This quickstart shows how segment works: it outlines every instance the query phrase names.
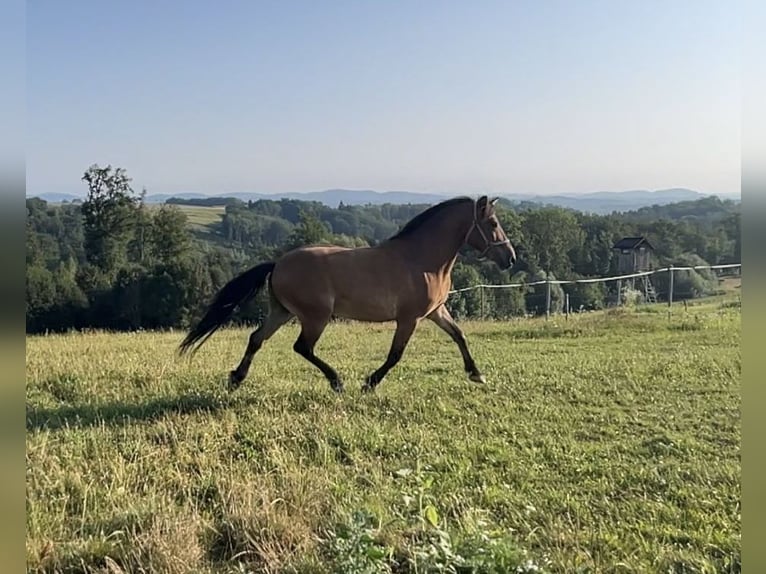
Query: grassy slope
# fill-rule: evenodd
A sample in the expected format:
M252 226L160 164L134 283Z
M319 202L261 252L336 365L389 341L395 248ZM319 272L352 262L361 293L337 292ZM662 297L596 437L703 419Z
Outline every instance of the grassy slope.
M347 380L347 394L334 397L319 372L291 351L296 325L284 327L261 351L244 386L232 397L223 389L225 374L238 361L246 341L245 331L229 330L215 335L191 363L172 358L182 334L76 335L27 338L27 554L31 571L135 571L138 563L154 572L235 572L240 561L253 571L330 572L333 562L344 572L378 572L386 564L435 561L452 551L478 561L482 545L505 564L497 572L527 559L551 572L739 572L740 548L740 318L739 309L692 305L669 321L664 313L595 314L563 319L463 324L475 356L490 382L481 387L465 381L456 347L429 323L420 327L404 357L373 396L361 396L358 383L385 358L392 326L332 325L319 343L318 354L336 366ZM494 546L470 533L503 531L504 535ZM337 523L352 525L350 538L338 537ZM368 517L353 528L353 512L364 509ZM453 537L439 543L439 530ZM368 571L350 566L367 561Z
M211 225L220 223L222 218L225 213L225 208L221 206L210 207L200 206L178 205L177 207L186 214L189 224L193 227L206 227Z
M172 205L180 210L187 216L187 225L189 229L197 238L212 242L219 241L218 231L225 212L225 207L221 206L215 206L209 207L205 206L177 205ZM163 204L148 204L150 209L159 209Z

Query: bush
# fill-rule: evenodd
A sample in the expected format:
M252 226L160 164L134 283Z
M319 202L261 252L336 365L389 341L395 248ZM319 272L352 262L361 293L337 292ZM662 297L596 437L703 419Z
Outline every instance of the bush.
M604 283L577 283L563 286L564 292L569 294L570 310L574 311L578 311L582 308L584 310L596 310L604 308L606 300L606 289Z
M516 316L521 316L526 315L525 289L518 287L508 287L510 288L489 289L484 292L490 309L489 316L496 319L504 319Z
M526 308L531 312L538 315L544 315L546 311L547 293L548 285L542 282L541 284L532 286L525 297ZM561 284L550 284L550 313L563 313L565 295ZM529 278L527 282L533 282L548 280L556 280L555 274L542 271L538 271Z
M644 295L641 290L633 289L626 285L627 286L623 286L621 296L621 304L625 306L636 306L644 300Z
M714 294L718 287L718 281L714 271L707 269L698 270L673 270L674 283L673 288L673 300L679 300L692 299ZM667 300L670 289L670 272L664 272L653 276L653 282L657 290L663 295L663 299ZM678 259L677 266L703 266L708 264L702 258L695 254L685 254Z
M453 294L448 299L446 305L453 317L458 320L465 318L478 318L481 314L481 294L479 289L473 289L471 290ZM457 261L453 269L452 278L452 289L459 289L471 287L483 283L482 278L476 269Z

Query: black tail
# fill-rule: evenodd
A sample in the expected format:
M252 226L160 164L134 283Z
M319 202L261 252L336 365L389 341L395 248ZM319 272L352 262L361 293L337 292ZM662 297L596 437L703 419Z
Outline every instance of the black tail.
M258 265L240 274L225 285L219 292L209 307L205 315L189 333L179 347L179 354L183 355L196 343L201 340L192 354L198 350L213 333L230 320L236 308L256 294L265 284L268 276L275 267L275 262L267 262Z

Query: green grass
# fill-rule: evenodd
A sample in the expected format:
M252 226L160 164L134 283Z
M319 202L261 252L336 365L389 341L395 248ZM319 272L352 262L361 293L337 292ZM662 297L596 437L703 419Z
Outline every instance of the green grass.
M200 226L208 226L212 224L220 223L222 218L225 213L225 208L222 206L209 207L201 206L197 206L181 205L180 208L186 215L190 224Z
M183 205L173 204L186 215L188 224L191 229L197 231L210 231L210 227L221 222L222 218L225 213L225 206L205 206ZM162 204L149 204L153 209L159 209Z
M229 396L224 380L243 352L248 332L234 329L217 333L191 362L172 355L183 333L79 334L27 338L27 559L30 572L516 572L619 572L740 572L740 309L716 304L665 313L611 312L552 319L462 324L475 357L489 380L485 387L466 381L456 346L445 335L426 322L418 329L401 362L370 397L358 391L364 376L383 362L392 334L392 325L333 324L328 328L316 351L344 375L347 393L336 397L320 373L291 350L298 326L289 324L262 348L242 389Z

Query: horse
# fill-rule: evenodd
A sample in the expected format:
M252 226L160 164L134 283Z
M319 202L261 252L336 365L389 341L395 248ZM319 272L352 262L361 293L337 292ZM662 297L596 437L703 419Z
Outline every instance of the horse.
M469 380L478 383L487 383L468 349L466 337L445 306L451 287L451 273L460 249L466 244L477 251L480 259L490 259L502 269L510 269L516 261L516 252L496 216L496 198L489 200L485 194L477 200L467 197L456 197L435 204L411 219L394 235L374 246L352 248L329 245L309 245L296 248L271 261L261 263L241 273L221 288L198 323L190 330L178 349L180 356L192 349L192 355L222 326L230 320L236 308L254 296L268 283L269 307L267 316L250 336L243 356L237 367L229 373L229 391L235 391L247 376L252 360L262 345L294 316L302 328L292 349L321 371L335 392L343 392L344 385L337 371L313 352L316 344L332 317L365 322L395 322L396 327L387 357L381 366L367 376L362 387L363 392L373 391L400 360L413 333L423 319L430 320L443 330L458 345Z

